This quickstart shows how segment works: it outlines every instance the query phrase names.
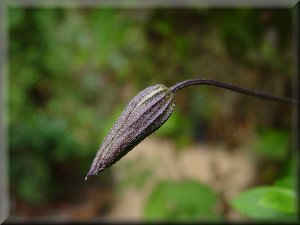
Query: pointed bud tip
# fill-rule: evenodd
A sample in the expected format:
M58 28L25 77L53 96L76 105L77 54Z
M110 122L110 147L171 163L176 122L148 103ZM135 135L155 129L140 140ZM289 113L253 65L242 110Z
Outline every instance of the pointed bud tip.
M105 167L102 167L98 170L100 171L91 170L89 171L85 178L85 180L89 180L96 176L97 174L105 169Z
M85 180L89 180L94 176L97 174L93 173L90 172L86 175Z

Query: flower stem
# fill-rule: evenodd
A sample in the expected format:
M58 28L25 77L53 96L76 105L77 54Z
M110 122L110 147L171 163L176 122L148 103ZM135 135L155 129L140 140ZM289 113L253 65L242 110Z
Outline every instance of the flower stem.
M170 92L175 93L180 90L187 87L195 85L208 85L220 87L226 89L240 93L260 98L265 99L282 102L286 103L299 104L298 100L288 98L288 97L275 96L258 91L254 90L251 90L239 87L229 84L218 81L206 79L189 79L176 84L174 86L170 87Z

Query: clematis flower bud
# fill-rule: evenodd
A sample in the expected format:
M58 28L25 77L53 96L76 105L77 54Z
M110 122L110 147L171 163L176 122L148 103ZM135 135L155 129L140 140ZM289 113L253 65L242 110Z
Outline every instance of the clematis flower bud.
M170 116L176 106L173 99L173 94L168 87L159 84L159 85L150 86L139 93L130 101L105 138L98 151L97 152L90 169L85 179L95 175L99 172L111 166L131 150L149 135L162 126Z
M90 169L85 179L95 175L99 172L111 166L125 155L139 143L152 133L163 125L172 113L175 107L175 103L173 97L175 93L184 88L196 85L210 85L226 89L240 93L253 96L259 98L271 100L279 102L298 105L299 103L298 99L293 99L285 97L277 96L272 95L258 91L246 89L219 81L204 79L192 79L180 82L169 88L160 84L149 87L143 90L130 101L105 138L102 144L97 152Z

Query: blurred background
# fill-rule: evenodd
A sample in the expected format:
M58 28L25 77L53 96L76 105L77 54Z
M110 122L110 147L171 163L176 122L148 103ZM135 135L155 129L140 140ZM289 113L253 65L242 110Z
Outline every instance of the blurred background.
M258 99L215 87L197 86L185 89L175 94L176 109L168 121L156 132L142 142L111 168L97 175L96 179L85 181L84 179L101 142L129 100L146 87L160 83L169 86L186 79L197 78L215 79L242 87L259 90L279 96L291 96L292 72L292 15L290 9L211 9L207 8L183 9L127 9L105 8L32 8L10 7L8 13L9 49L9 135L10 217L8 221L31 221L39 219L62 221L158 221L164 220L229 221L251 221L262 218L295 218L295 153L292 147L291 109L289 105ZM282 204L272 205L272 200L279 198ZM254 199L263 204L255 204ZM277 191L280 195L271 195Z

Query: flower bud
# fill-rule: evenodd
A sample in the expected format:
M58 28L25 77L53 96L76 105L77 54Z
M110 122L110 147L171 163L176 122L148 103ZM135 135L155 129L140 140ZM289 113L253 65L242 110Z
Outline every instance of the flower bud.
M98 151L94 159L91 167L85 179L95 175L99 172L109 167L120 159L149 135L158 129L169 118L175 107L173 95L168 87L159 84L146 88L138 94L130 101L105 138Z

